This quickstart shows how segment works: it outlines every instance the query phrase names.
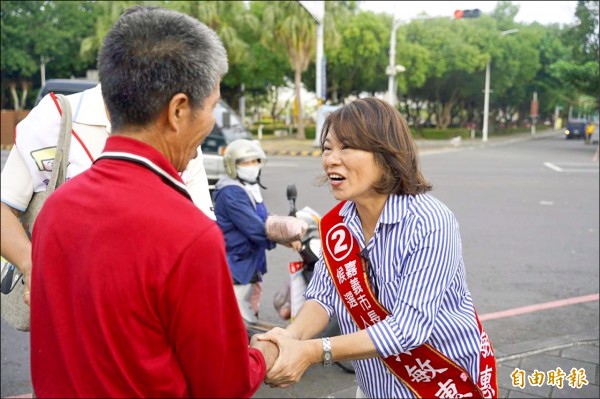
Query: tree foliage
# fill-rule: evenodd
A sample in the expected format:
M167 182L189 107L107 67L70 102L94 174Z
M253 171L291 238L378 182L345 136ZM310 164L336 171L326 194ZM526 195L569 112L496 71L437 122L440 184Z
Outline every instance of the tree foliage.
M599 16L598 1L578 1L575 16L577 22L572 26L564 30L562 39L571 52L555 61L549 68L550 72L553 76L581 94L596 98L596 104L598 104L598 90L600 86L599 58Z
M520 6L509 1L500 1L492 12L473 19L432 18L425 15L400 23L396 33L395 64L404 66L406 71L396 75L396 92L402 111L410 122L428 121L442 128L474 123L481 127L486 64L491 66L490 122L492 127L515 119L519 123L526 121L533 92L537 93L541 115L550 117L557 106L588 104L582 98L593 97L597 111L599 81L598 1L579 1L571 24L559 25L524 24L514 21ZM97 53L107 32L122 12L133 4L145 4L177 9L207 24L221 37L228 51L230 68L221 85L222 96L235 108L243 94L251 110L267 109L273 118L281 118L284 106L276 101L279 88L292 84L300 101L297 120L299 137L304 137L304 114L300 88L314 91L315 77L316 23L297 1L264 2L251 1L3 1L1 15L2 60L1 67L3 109L30 106L41 81L41 59L45 59L46 78L82 77L90 69L95 69ZM359 10L357 1L326 1L324 53L326 60L326 96L329 102L340 103L365 94L383 96L387 90L392 15Z
M73 2L61 1L1 1L1 53L2 105L10 104L18 110L25 104L15 104L8 90L19 88L23 91L26 100L29 87L39 87L41 79L40 72L42 60L46 60L45 69L47 77L58 76L62 77L81 76L91 65L78 55L81 40L93 30L95 16L93 3L86 1ZM34 92L30 97L36 97Z

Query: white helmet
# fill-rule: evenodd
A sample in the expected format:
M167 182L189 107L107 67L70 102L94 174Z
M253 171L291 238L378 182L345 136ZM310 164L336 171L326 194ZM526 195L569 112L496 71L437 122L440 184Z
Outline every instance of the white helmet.
M258 159L263 167L266 163L266 155L260 146L254 141L243 139L237 139L228 144L224 152L223 160L226 172L231 178L235 179L237 175L236 167L237 163L251 160Z

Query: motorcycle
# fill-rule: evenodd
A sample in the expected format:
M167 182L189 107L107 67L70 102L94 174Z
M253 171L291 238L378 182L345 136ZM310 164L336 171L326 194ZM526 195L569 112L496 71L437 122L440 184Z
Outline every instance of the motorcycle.
M308 223L308 229L302 240L302 246L299 252L302 261L290 262L290 271L292 277L289 285L275 295L273 303L283 322L293 318L304 300L303 295L306 288L312 277L315 265L318 260L321 249L321 244L319 232L319 223L321 216L314 210L307 206L299 210L296 209L297 190L295 184L289 184L286 191L288 200L290 204L289 216L293 216L303 220ZM285 325L272 323L260 319L250 310L249 301L251 293L247 288L242 291L241 286L234 286L249 339L254 335L264 333L275 327L285 328ZM341 334L335 315L318 337L329 337ZM348 373L354 373L354 367L350 361L334 362L339 367Z

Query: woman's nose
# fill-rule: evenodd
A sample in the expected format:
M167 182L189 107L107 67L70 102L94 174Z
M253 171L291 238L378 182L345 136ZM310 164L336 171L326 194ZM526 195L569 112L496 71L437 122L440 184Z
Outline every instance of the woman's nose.
M336 150L332 150L325 154L323 156L323 163L325 166L329 166L338 164L340 160L339 156L339 152Z

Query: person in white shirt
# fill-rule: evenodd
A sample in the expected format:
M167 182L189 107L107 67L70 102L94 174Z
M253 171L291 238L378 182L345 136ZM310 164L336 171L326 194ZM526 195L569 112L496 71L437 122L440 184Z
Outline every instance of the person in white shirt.
M30 292L29 277L31 269L31 242L19 219L28 206L33 194L46 189L51 173L61 120L60 113L51 94L47 94L15 128L15 143L10 152L1 175L1 250L1 256L18 268L23 275L26 293ZM100 84L93 88L67 96L72 109L73 121L69 160L66 179L71 178L89 168L102 151L106 140L110 133L110 125L103 101ZM198 156L190 162L182 177L195 204L211 219L215 220L201 149L198 147ZM25 295L24 301L29 304L29 295Z

